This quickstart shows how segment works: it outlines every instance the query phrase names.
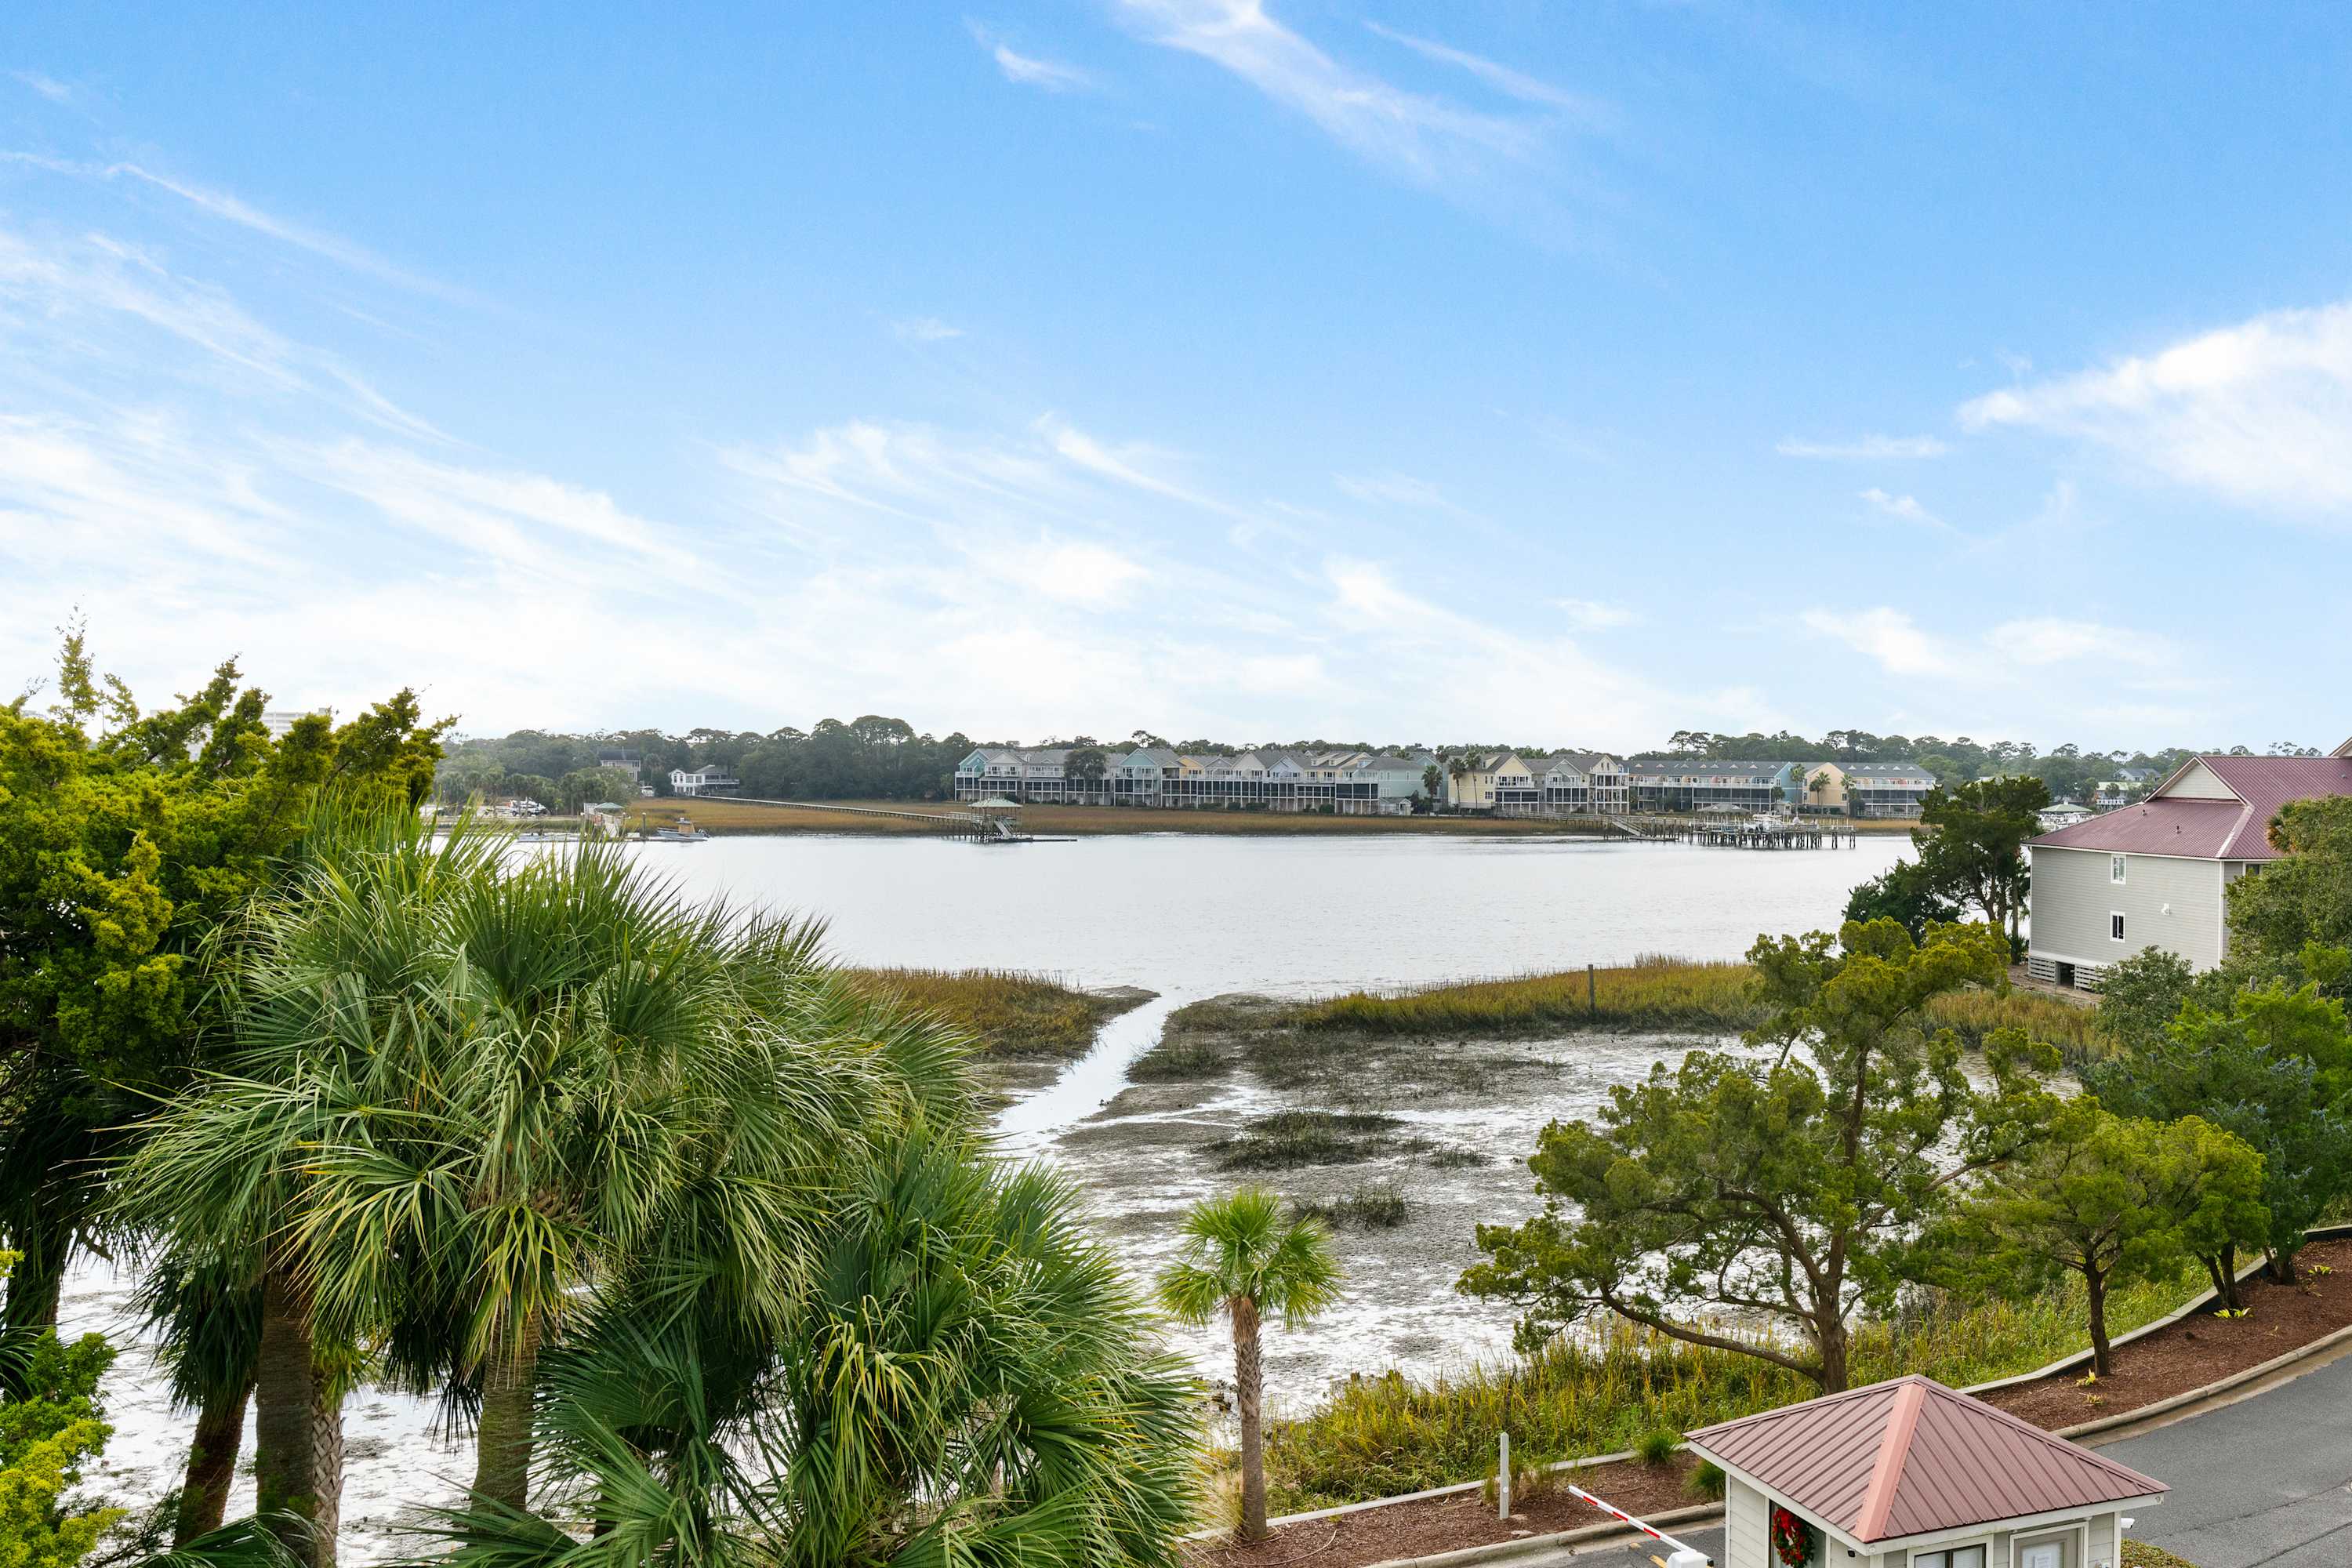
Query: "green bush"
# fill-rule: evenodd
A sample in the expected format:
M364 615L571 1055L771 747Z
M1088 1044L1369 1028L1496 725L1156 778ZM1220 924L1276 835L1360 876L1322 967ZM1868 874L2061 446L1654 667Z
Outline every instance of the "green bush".
M1811 1397L1817 1391L1807 1380L1748 1355L1694 1346L1612 1319L1594 1322L1574 1341L1555 1341L1534 1354L1421 1383L1393 1373L1339 1384L1328 1402L1295 1419L1268 1424L1268 1480L1281 1511L1316 1508L1456 1482L1491 1469L1498 1434L1510 1432L1515 1457L1538 1464L1631 1448L1646 1434L1686 1431ZM1968 1304L1940 1292L1915 1292L1894 1320L1856 1323L1850 1376L1854 1386L1916 1371L1956 1387L2025 1372L2082 1348L2085 1304L2078 1286L2021 1301ZM2169 1312L2203 1285L2197 1278L2112 1291L2108 1305L2110 1328L2118 1334Z

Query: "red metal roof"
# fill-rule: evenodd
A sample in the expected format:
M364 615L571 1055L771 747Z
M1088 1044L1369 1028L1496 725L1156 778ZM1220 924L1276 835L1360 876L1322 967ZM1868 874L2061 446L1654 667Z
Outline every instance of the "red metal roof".
M2003 1521L2157 1496L2169 1489L2160 1483L1926 1377L1914 1375L1705 1428L1688 1435L1691 1447L1705 1457L1756 1480L1774 1498L1865 1544Z
M2233 801L2158 795L2141 805L2126 807L2032 839L2035 846L2251 861L2277 858L2266 837L2269 822L2282 805L2299 799L2352 795L2352 757L2305 758L2208 755L2197 759L2239 797Z

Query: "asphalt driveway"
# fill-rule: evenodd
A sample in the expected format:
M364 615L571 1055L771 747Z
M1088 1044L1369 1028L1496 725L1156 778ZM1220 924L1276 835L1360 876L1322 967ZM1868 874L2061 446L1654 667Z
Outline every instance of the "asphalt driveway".
M2162 1505L2138 1511L2132 1536L2159 1545L2202 1568L2344 1568L2352 1563L2352 1357L2346 1357L2235 1405L2098 1450L2173 1487Z

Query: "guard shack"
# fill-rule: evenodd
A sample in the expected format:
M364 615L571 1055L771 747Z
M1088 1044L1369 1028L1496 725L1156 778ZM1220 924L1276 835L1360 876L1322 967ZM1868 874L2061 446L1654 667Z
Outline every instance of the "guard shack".
M1691 1432L1687 1446L1725 1471L1726 1537L1724 1568L2118 1568L2126 1512L2159 1503L2167 1486L1959 1392L1916 1374Z

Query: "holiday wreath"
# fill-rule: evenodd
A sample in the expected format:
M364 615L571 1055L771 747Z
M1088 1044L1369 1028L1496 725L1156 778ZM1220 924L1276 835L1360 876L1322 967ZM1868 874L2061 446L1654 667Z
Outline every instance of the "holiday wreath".
M1805 1568L1812 1557L1811 1530L1808 1524L1786 1508L1775 1504L1769 1514L1769 1531L1776 1556L1783 1568Z

